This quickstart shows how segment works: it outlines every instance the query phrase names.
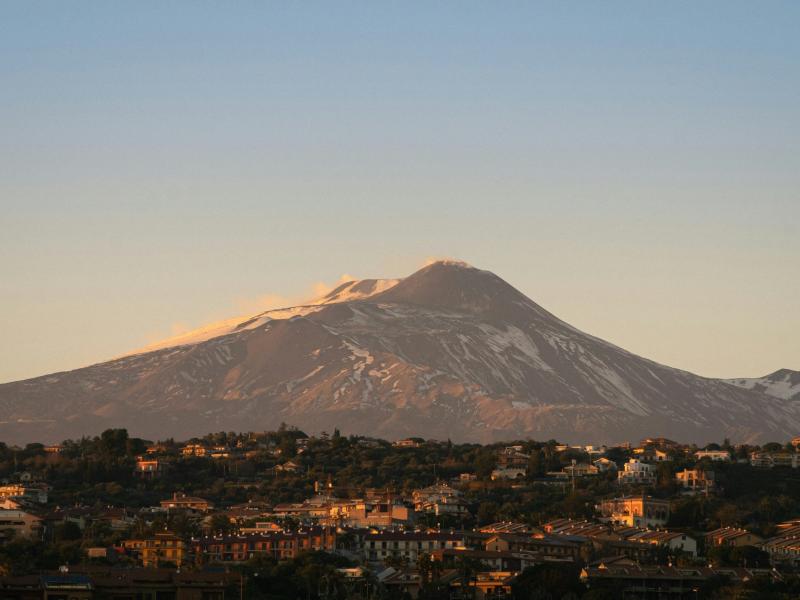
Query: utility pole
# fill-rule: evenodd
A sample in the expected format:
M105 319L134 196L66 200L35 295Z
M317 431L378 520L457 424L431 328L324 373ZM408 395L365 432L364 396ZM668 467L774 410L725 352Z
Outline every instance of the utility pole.
M572 487L572 491L574 495L575 489L575 467L577 462L576 459L572 459L571 462L572 467L571 471Z

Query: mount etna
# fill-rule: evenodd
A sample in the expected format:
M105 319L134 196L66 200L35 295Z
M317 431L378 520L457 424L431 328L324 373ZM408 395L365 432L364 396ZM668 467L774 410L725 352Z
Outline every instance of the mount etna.
M0 385L0 439L7 442L58 441L120 426L143 438L184 438L220 430L259 431L287 422L309 431L327 430L389 438L412 437L483 441L529 438L608 444L657 434L685 442L786 440L800 431L797 373L784 370L760 380L715 380L661 365L578 330L548 312L494 274L452 261L436 262L403 279L349 281L312 304L271 311L210 326L132 354L85 368Z

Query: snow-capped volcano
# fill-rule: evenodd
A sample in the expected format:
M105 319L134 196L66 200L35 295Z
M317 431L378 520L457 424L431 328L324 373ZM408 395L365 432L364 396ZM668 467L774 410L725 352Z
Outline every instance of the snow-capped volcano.
M165 342L146 351L74 371L0 385L0 439L8 441L54 440L96 432L106 427L127 427L134 434L151 438L171 436L179 438L220 430L263 430L287 422L311 431L332 430L393 438L412 435L460 440L555 438L571 442L614 442L658 434L685 441L788 439L800 429L800 412L794 402L660 365L584 333L563 322L492 273L450 260L432 264L403 279L349 281L315 302L226 321Z

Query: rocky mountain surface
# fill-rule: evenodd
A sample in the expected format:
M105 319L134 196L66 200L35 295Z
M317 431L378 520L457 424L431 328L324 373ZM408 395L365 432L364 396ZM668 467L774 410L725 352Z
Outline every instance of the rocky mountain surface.
M740 387L655 363L583 332L563 322L492 273L451 261L436 262L401 280L366 280L346 283L315 303L218 323L131 355L81 369L0 385L0 439L7 442L50 441L96 433L107 427L127 427L135 436L184 438L219 430L264 430L285 422L309 431L333 430L395 439L407 436L482 441L528 437L590 443L612 443L656 434L686 442L782 440L800 432L800 410L791 397L769 395L757 384Z

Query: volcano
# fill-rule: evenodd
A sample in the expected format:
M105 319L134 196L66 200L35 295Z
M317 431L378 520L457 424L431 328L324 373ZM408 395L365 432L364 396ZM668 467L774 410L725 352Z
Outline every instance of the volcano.
M410 436L480 442L528 438L590 443L613 443L656 434L685 442L786 440L800 431L800 411L792 399L767 395L758 385L739 386L658 364L576 329L541 307L496 275L454 260L432 264L403 279L348 281L315 302L226 321L168 340L127 356L80 369L0 385L0 438L6 442L57 441L120 426L143 438L185 438L219 430L256 431L275 428L283 421L310 432L333 431L392 439Z

